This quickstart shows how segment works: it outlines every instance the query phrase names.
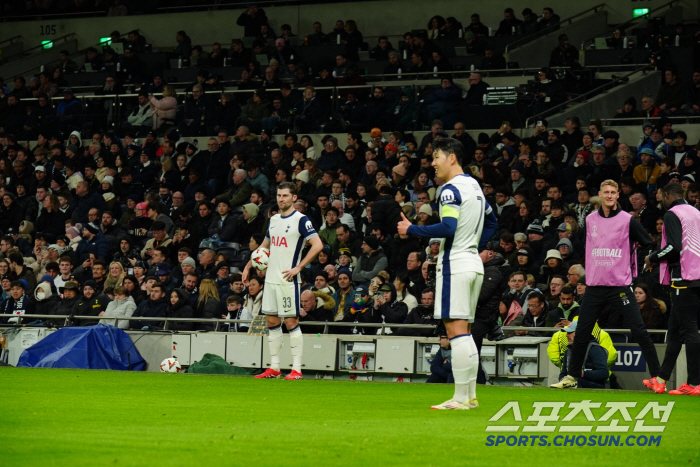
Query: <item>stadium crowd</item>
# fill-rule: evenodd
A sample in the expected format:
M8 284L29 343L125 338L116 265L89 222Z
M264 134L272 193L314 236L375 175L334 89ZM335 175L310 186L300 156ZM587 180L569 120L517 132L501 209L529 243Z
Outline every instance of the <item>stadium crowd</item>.
M206 63L238 63L245 68L239 88L252 93L246 104L224 92L216 103L204 92L224 89L204 71L190 87L185 108L177 109L177 91L157 73L147 79L134 71L147 40L136 31L129 34L122 58L88 49L85 63L113 72L101 92L108 95L128 83L139 89L138 104L116 131L95 131L85 140L75 117L84 111L70 88L62 89L64 99L55 111L47 98L59 93L61 73L79 71L66 55L57 73L44 72L28 86L18 77L12 90L0 86L3 129L0 159L2 312L17 315L4 321L34 323L31 314L94 316L126 329L161 328L162 322L128 320L132 317L176 317L249 319L261 312L265 273L259 271L246 288L239 273L263 240L269 220L276 212L276 185L291 180L299 187L295 208L310 217L325 245L315 262L303 272L302 321L353 322L357 327L330 327L329 332L377 333L362 323L437 324L433 317L435 262L442 239L420 239L396 234L401 212L420 226L437 222L437 200L442 183L431 166L433 140L450 136L465 145L464 170L479 180L489 204L481 253L486 275L477 313L478 334L496 339L504 335L499 325L565 328L571 324L585 295L584 257L586 216L599 207L598 186L608 178L620 183L620 207L637 217L658 245L663 227L660 188L671 182L682 183L688 201L700 209L700 188L696 182L697 152L665 116L698 111L700 72L681 93L675 69L669 68L657 97L641 96L642 111L636 109L637 97L627 99L617 118L647 117L635 141L620 141L619 133L595 120L584 126L575 116L566 121L566 130L550 129L544 118L532 133L520 139L507 121L496 131L471 138L455 105L480 105L486 86L479 73L472 73L465 98L449 76L441 80L423 115L431 131L417 140L411 130L416 110L411 88L406 88L390 104L382 87L374 87L371 97L360 102L347 92L339 126L323 129L345 137L324 136L318 148L309 133L319 132L330 103L314 86L365 83L352 64L363 38L354 21L338 21L329 35L317 28L303 40L348 44L347 53L338 55L334 68L322 69L314 80L292 59L291 28L283 27L279 36L270 30L263 11L248 9L237 19L248 35L257 37L259 51L270 49L270 66L263 71L238 39L227 52L216 44L210 54L198 49L184 31L177 32L177 56ZM459 37L462 28L454 18L432 17L426 32L403 37L415 72L443 66L443 58L430 39ZM658 284L658 270L646 270L640 260L635 292L647 328L664 329L669 289ZM533 12L521 23L509 8L496 34L507 35L558 20L550 8L539 22ZM384 36L371 54L378 59L400 60L403 50L394 49ZM473 41L489 33L474 14L464 40ZM217 329L217 323L169 323L170 330ZM430 336L438 334L432 329L385 328L387 333ZM602 328L622 327L621 316L603 312L599 323ZM543 92L559 92L545 69L540 73ZM20 99L37 96L37 107L19 110ZM653 245L640 245L637 253L642 260ZM71 319L71 325L91 325L96 321ZM246 331L246 324L231 324L230 331ZM325 327L303 327L303 332L323 332ZM45 324L63 326L64 320L41 320ZM517 331L508 334L542 335L546 332ZM279 89L270 102L267 89Z
M337 20L331 32L324 32L322 23L314 22L313 31L301 36L293 33L290 24L282 24L276 32L262 8L250 7L241 13L236 23L244 29L244 37L232 41L229 49L216 42L209 46L197 45L184 29L175 33L174 47L166 56L180 66L200 69L195 82L171 84L166 72L172 64L153 59L156 55L146 36L136 29L124 34L113 30L108 47L87 47L81 60L74 61L67 49L58 52L58 61L33 77L16 76L11 87L0 78L0 128L22 140L35 140L40 132L102 131L113 126L120 137L125 131L143 138L150 130L162 135L175 126L185 138L212 135L223 129L232 134L242 124L257 134L265 132L270 134L367 131L375 127L406 131L423 129L437 118L450 128L466 113L483 104L488 85L483 75L490 70L506 68L502 44L493 40L513 36L535 37L538 32L555 30L560 20L551 8L544 8L541 16L524 7L519 20L512 8L506 8L498 29L485 26L476 12L465 28L457 18L435 15L424 28L407 32L395 47L384 34L373 44L367 43L355 20ZM636 110L636 99L628 100L615 116L628 119L638 114L695 115L700 109L700 76L678 76L665 44L674 44L673 37L664 38L657 20L652 19L637 46L649 48L649 61L662 71L675 73L658 92L658 106L642 101L642 110ZM558 45L550 53L549 67L541 69L527 86L531 112L537 114L591 88L585 77L591 74L580 65L578 50L569 43L566 34L560 34ZM461 44L467 55L481 57L465 88L454 82L451 72L469 70L451 53ZM67 77L99 71L107 74L98 90L80 91L77 96ZM320 62L301 51L338 46L342 48ZM371 72L387 82L384 86L369 86L367 63L373 61L383 65ZM435 85L425 86L417 99L416 90L404 80L435 79ZM236 70L236 76L224 81L222 69ZM363 62L358 54L364 50L368 55ZM331 89L342 86L337 94Z

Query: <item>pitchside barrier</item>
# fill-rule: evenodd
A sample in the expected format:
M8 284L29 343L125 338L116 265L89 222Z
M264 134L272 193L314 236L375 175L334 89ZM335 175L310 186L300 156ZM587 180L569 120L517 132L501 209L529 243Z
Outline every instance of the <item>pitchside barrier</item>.
M438 337L397 336L398 329L434 329L434 326L374 323L301 322L302 330L311 328L314 332L305 332L303 370L310 378L424 382L430 374L430 365L439 347ZM165 358L176 357L184 367L200 360L207 353L219 355L232 365L252 369L265 369L271 365L263 316L253 320L163 318L146 317L129 318L130 322L149 322L150 328L126 331L147 363L147 371L159 371L160 362ZM484 340L480 357L482 367L492 383L498 385L547 385L558 380L560 371L548 358L547 349L551 337L516 336L497 341ZM0 323L0 331L5 339L2 360L15 366L22 352L58 329L54 327L36 326L35 321L47 319L67 325L74 319L96 321L104 318L89 316L21 315L22 323ZM641 382L648 375L645 360L638 345L628 341L630 331L626 329L609 329L618 356L611 369L624 389L645 389ZM687 380L686 355L682 350L675 371L668 383L668 388L674 388ZM175 323L215 323L215 331L172 331ZM288 336L285 332L281 356L282 369L291 368L292 362ZM557 332L560 328L503 327L503 331ZM250 325L250 332L224 332L232 324ZM658 343L656 347L660 362L664 358L666 343ZM666 330L649 330L653 336L665 335ZM17 316L0 314L2 320ZM151 327L157 322L162 329ZM366 334L356 334L361 328Z

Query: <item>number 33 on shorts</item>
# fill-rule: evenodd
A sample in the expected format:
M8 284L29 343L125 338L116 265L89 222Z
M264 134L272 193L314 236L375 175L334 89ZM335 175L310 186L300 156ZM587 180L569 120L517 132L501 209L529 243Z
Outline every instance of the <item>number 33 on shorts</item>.
M282 284L266 283L262 303L262 310L264 314L276 315L280 317L294 317L299 315L300 303L299 305L300 289L300 285L292 282L286 282Z

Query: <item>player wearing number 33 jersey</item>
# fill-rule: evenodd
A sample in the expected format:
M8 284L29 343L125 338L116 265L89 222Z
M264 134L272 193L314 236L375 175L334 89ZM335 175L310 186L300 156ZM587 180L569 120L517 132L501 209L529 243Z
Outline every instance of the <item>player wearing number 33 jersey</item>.
M283 272L298 266L302 258L302 253L305 242L318 235L307 216L295 210L287 217L277 214L271 218L266 238L270 243L270 255L265 278L265 287L262 304L262 313L283 317L298 316L300 308L300 281L296 275L291 282L286 280L283 276Z

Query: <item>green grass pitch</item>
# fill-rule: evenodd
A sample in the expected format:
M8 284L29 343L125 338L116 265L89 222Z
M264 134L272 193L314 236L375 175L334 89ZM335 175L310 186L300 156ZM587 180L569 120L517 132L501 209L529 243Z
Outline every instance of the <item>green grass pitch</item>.
M558 391L543 388L477 387L480 409L468 411L429 411L429 406L452 397L452 385L340 381L307 379L302 381L258 380L248 377L68 370L28 369L1 367L0 376L4 395L0 436L0 463L9 466L207 466L222 465L277 466L374 465L427 466L548 466L673 465L690 465L700 462L700 398L667 396L641 392L576 390ZM580 401L589 399L596 402L637 401L638 410L650 401L676 401L659 446L627 447L486 446L488 420L509 401L519 400L523 416L522 426L536 424L527 420L535 401ZM574 422L586 422L580 414Z

